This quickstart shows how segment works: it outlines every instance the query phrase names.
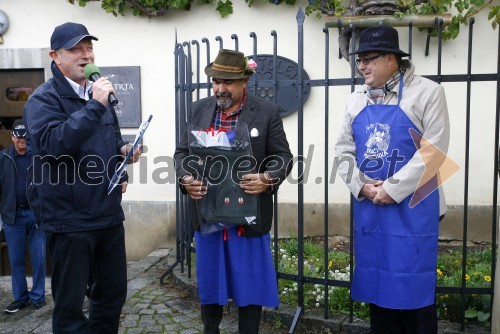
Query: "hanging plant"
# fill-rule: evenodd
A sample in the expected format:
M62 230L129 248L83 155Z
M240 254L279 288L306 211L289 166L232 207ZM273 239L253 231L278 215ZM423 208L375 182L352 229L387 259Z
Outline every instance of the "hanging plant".
M500 5L492 6L494 0L351 0L347 8L343 7L342 0L309 0L305 10L306 15L313 14L319 18L323 16L364 15L390 14L396 17L402 17L406 15L425 14L439 14L456 10L456 14L453 15L451 24L443 29L443 40L457 38L461 24L467 24L468 18L489 7L488 20L492 20L493 30L500 24ZM153 17L165 15L169 9L190 10L194 0L66 0L72 4L77 3L83 7L90 2L101 2L101 7L107 12L115 16L124 15L126 11L131 11L133 15ZM216 11L223 17L233 13L233 3L229 0L217 0ZM244 0L250 8L257 1L279 5L296 5L297 0ZM432 36L436 36L438 32L434 29L418 28L427 31ZM215 0L197 0L196 3L203 4L210 4Z
M491 6L494 0L428 0L417 5L414 0L397 0L397 4L400 9L393 15L400 18L406 15L423 14L438 14L452 11L454 7L457 11L452 17L451 24L443 28L442 34L443 40L453 39L457 37L460 31L460 25L468 25L468 19L484 9L489 8L488 20L491 20L492 28L495 29L500 23L500 6ZM425 30L433 37L437 36L437 29L418 28L422 31Z
M169 9L173 9L190 10L193 0L66 0L73 5L76 1L80 6L85 7L88 2L101 2L101 6L107 13L111 13L115 16L124 15L127 10L131 10L134 16L144 16L153 17L165 15ZM233 12L233 6L231 0L218 0L216 9L222 17L229 15ZM204 4L212 3L212 0L198 0L199 3Z
M309 0L309 4L305 10L306 15L310 15L314 13L316 17L321 18L323 14L329 16L340 16L345 13L346 9L342 4L342 0Z

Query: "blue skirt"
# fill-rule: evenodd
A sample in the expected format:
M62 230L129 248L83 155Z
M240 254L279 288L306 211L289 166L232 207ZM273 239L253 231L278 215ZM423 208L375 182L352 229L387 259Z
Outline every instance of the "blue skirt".
M270 233L257 237L250 237L238 236L238 227L229 227L227 231L227 237L224 241L223 230L205 235L195 231L196 253L196 265L199 299L201 304L216 304L223 305L227 304L228 299L232 299L235 305L242 307L250 305L260 305L268 307L277 307L279 303L276 275L272 260L270 248Z

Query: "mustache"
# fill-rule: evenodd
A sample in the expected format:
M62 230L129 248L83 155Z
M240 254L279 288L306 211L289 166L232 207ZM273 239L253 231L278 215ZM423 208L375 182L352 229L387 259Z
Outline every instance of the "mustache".
M222 92L224 93L217 93L216 96L217 98L222 97L226 97L230 98L232 96L231 93L227 92Z

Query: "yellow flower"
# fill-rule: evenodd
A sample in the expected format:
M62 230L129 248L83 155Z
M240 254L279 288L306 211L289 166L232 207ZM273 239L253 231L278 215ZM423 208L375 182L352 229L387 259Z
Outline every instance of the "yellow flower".
M490 282L491 281L491 277L489 276L484 276L485 281Z
M331 268L333 266L333 262L331 259L328 264L328 268Z
M439 276L443 276L443 272L439 269L436 270L436 271Z
M470 277L467 273L465 276L466 281L467 280L471 279L470 278Z

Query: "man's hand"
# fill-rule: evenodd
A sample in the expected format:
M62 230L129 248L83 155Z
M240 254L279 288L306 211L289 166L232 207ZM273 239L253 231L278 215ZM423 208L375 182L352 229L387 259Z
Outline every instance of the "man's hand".
M199 200L203 198L203 196L207 194L207 189L206 185L204 185L202 181L196 180L192 177L192 176L188 175L182 178L181 186L182 185L183 186L190 197L195 200Z
M378 186L377 189L377 193L375 197L373 199L373 203L375 204L382 205L386 205L394 203L394 201L388 194L382 186Z
M386 205L394 203L394 201L388 194L382 186L383 181L378 181L364 184L360 192L360 194L370 200L375 204L380 205Z
M108 104L108 100L109 94L113 93L114 95L115 91L111 82L106 77L102 77L95 81L92 85L92 98L98 101L105 106L109 105Z
M272 183L267 174L265 173L260 173L256 174L246 174L242 176L242 181L240 181L240 187L248 194L259 194L271 187Z
M122 194L126 192L128 184L129 183L125 181L125 183L124 181L121 185L121 190Z
M368 183L364 184L360 192L361 195L365 197L371 201L373 201L373 200L377 194L378 189L382 184L383 182L379 180L373 183Z
M129 158L128 164L131 164L136 162L140 160L139 159L141 155L142 147L141 145L137 145L137 146L131 158L130 160ZM126 157L128 153L129 153L133 146L131 143L124 145L120 148L120 154L124 157Z

